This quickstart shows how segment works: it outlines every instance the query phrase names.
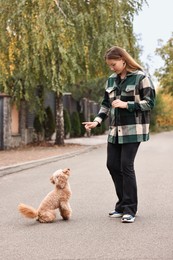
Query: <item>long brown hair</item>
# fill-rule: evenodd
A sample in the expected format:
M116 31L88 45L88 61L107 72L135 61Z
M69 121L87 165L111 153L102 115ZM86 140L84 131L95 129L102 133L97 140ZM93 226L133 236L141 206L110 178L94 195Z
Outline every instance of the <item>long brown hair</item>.
M126 65L126 70L131 72L137 70L142 70L143 72L143 69L132 57L126 50L122 48L117 46L114 46L112 47L106 51L105 56L105 60L113 59L117 60L122 59L125 61Z

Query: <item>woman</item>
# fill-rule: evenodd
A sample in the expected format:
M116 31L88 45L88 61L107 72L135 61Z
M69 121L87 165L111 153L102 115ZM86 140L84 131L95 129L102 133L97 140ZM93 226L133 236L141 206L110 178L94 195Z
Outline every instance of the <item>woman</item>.
M110 124L108 136L107 155L107 167L114 183L118 200L113 211L109 213L109 217L121 217L121 221L124 223L131 223L135 221L135 217L137 210L138 199L137 196L137 187L134 166L134 162L140 143L149 139L150 110L154 107L155 93L154 87L150 79L143 71L142 67L123 49L116 46L114 46L105 53L105 60L107 64L114 73L108 79L106 83L106 87L103 101L99 112L93 122L84 122L86 130L90 130L101 124L108 116L110 113Z

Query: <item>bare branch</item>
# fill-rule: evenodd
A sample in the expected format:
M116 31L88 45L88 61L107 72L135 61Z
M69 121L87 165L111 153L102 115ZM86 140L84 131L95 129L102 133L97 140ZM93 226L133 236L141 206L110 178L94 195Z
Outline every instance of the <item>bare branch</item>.
M63 15L66 19L67 17L65 13L64 13L60 6L58 2L58 0L54 0L54 1L56 4L59 10Z

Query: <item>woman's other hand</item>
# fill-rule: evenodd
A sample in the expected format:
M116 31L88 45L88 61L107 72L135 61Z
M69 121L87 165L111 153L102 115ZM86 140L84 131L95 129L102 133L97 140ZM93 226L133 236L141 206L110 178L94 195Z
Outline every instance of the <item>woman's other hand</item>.
M112 102L112 107L115 108L127 108L128 105L127 102L122 101L119 99L117 99Z

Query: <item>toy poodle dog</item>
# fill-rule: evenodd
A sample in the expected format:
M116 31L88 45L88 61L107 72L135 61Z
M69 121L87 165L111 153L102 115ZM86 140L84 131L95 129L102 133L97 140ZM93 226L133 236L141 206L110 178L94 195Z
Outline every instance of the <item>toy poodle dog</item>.
M64 220L68 220L71 216L72 212L69 202L70 197L71 195L71 191L70 186L68 180L70 173L70 168L69 170L68 168L63 170L61 169L54 172L50 179L50 180L54 185L55 183L55 189L49 193L47 195L43 200L37 210L32 207L24 204L19 204L18 208L21 214L28 218L37 218L35 219L42 223L47 223L52 222L56 219L56 214L55 210L59 208L60 214Z

